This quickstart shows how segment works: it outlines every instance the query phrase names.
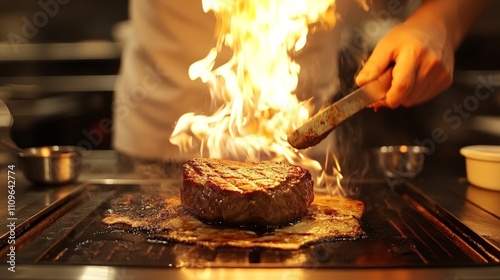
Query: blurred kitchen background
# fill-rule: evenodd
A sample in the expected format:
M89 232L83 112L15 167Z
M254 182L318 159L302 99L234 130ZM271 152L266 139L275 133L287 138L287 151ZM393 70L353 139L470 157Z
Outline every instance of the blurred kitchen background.
M128 2L124 0L58 0L18 1L0 0L0 99L6 103L14 118L13 126L8 128L5 121L0 125L4 126L2 137L9 134L20 147L48 145L77 145L83 141L90 141L93 149L111 149L111 134L99 124L103 121L111 119L111 105L113 101L113 87L119 67L122 42L127 33ZM500 27L500 1L491 1L490 6L470 33L457 53L455 82L452 87L433 101L418 107L393 110L383 110L377 113L366 111L348 122L339 133L345 136L340 141L349 141L349 146L356 150L368 153L369 149L380 145L413 144L417 141L434 146L432 154L426 160L429 165L441 168L428 168L427 172L453 172L463 174L463 160L458 151L460 147L473 144L500 144ZM347 33L341 63L344 91L352 86L352 79L358 65L351 55L354 37ZM373 13L360 11L353 11L349 19L345 19L349 30L363 30L368 22L376 20ZM493 87L480 91L491 90L491 96L485 100L471 100L482 80L493 81ZM463 105L474 110L463 109L466 114L451 113L452 121L442 116L450 110L454 110L454 104ZM346 164L365 162L365 157L356 157ZM381 2L373 11L383 10L388 2ZM442 131L437 143L434 138L437 130ZM372 43L368 39L366 47Z
M15 120L10 132L13 140L21 147L61 144L75 145L85 137L81 132L85 130L89 132L99 129L99 122L104 118L110 118L110 108L112 100L113 86L120 63L120 44L113 36L113 31L117 24L128 18L127 1L114 0L108 1L85 0L61 1L13 1L1 0L0 5L0 97L8 106ZM104 133L101 140L96 138L94 148L107 150L110 146L110 133Z

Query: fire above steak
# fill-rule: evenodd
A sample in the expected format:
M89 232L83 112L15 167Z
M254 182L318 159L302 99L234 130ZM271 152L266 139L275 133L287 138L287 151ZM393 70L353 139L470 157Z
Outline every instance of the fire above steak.
M188 161L184 166L183 174L184 178L183 185L180 190L182 204L184 208L202 220L212 222L223 222L231 224L250 224L274 226L287 224L305 215L308 207L314 199L313 182L310 172L301 167L286 163L267 161L252 163L221 159L197 158Z

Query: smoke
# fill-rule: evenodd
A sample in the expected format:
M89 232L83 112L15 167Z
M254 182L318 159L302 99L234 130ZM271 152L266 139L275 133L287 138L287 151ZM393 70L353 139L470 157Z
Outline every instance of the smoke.
M339 54L339 90L330 101L334 102L357 88L355 77L362 68L378 40L396 24L402 21L412 12L417 1L405 0L367 1L362 5L350 5L346 2L339 0L338 5L342 9L343 37ZM372 135L367 135L366 124L370 118L378 117L372 110L368 109L357 114L347 120L333 131L333 152L337 155L344 179L342 185L347 194L357 186L349 184L350 179L364 179L369 176L373 176L375 171L372 150L370 139Z

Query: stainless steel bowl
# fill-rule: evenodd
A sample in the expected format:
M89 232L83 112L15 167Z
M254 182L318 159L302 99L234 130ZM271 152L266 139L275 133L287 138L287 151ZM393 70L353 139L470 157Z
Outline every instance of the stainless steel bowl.
M28 180L36 184L41 184L45 185L69 183L77 179L80 174L82 163L82 158L80 148L73 146L47 146L43 147L26 148L23 152L18 154L18 160L25 176Z
M378 167L387 178L413 178L420 174L423 168L426 154L428 153L428 149L421 146L413 146L402 145L398 146L384 146L374 149Z

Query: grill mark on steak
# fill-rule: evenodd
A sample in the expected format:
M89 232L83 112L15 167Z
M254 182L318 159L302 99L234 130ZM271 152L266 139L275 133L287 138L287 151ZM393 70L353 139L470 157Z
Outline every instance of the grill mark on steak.
M288 173L289 169L284 170L286 166L281 163L274 163L280 166L271 165L269 162L259 163L251 163L223 160L218 160L215 162L211 162L207 159L202 160L196 159L186 163L199 175L206 178L206 184L219 188L222 186L228 190L237 191L243 193L258 190L266 191L271 188L278 186L286 180L287 175L299 175L297 171L296 174ZM230 163L232 166L225 166L224 163ZM272 169L267 172L266 169Z
M313 200L314 196L313 189L313 181L310 172L298 166L286 163L266 161L255 163L220 159L197 158L189 160L184 166L183 184L180 190L182 203L187 210L204 221L213 222L223 222L233 224L254 224L270 226L282 225L295 220L306 214L307 208Z

